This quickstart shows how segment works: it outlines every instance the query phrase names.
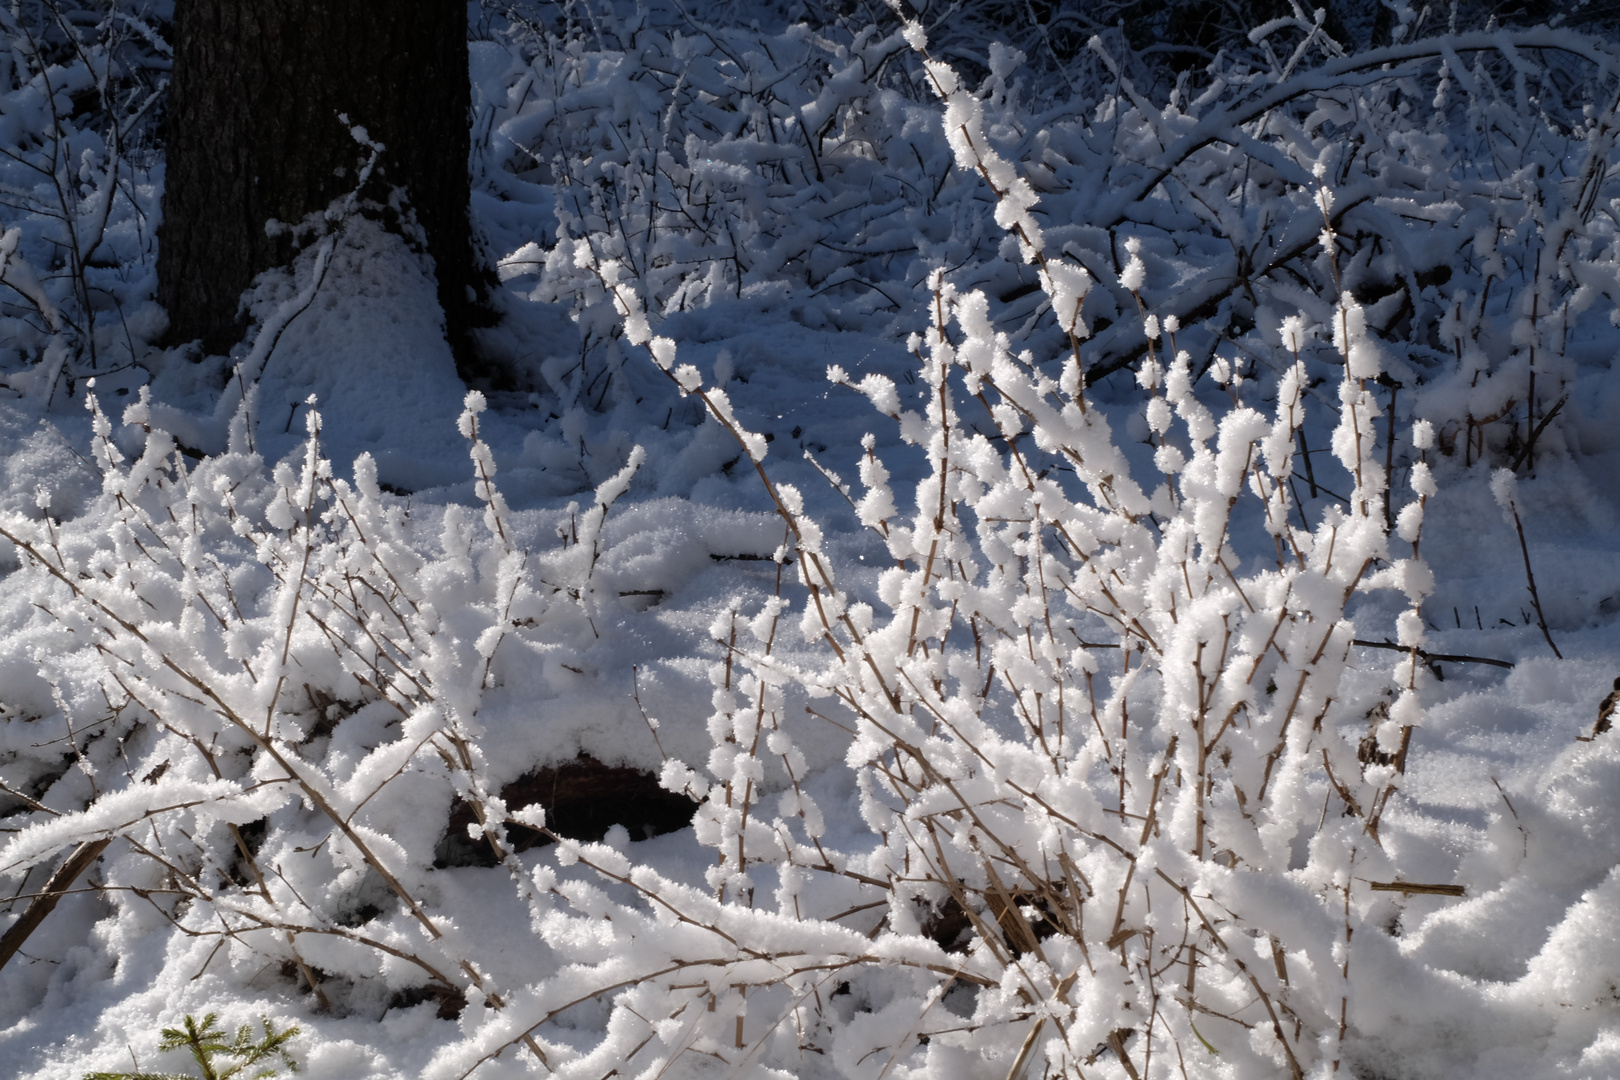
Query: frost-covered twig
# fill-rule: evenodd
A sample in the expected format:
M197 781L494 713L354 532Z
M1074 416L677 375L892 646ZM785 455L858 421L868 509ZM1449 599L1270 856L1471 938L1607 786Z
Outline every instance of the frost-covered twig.
M1562 654L1551 637L1534 579L1532 567L1519 508L1516 476L1510 469L1496 469L1491 476L1491 490L1507 521L1515 527L1527 576L1527 588L1543 637L1556 657L1562 660Z

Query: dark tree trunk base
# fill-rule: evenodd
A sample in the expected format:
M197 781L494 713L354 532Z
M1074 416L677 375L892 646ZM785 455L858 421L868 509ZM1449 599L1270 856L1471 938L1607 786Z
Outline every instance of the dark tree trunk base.
M158 260L159 300L170 313L170 343L200 341L205 352L220 355L241 339L246 328L237 311L241 295L259 273L291 260L291 239L265 234L267 220L295 225L354 188L367 151L353 139L348 125L359 125L387 148L364 196L386 207L395 187L406 192L404 220L394 223L408 237L423 235L436 270L447 335L464 370L471 365L470 330L490 321L482 296L491 276L476 269L468 218L469 89L466 5L458 0L253 0L185 0L177 6L174 28L175 58L167 125L167 169Z

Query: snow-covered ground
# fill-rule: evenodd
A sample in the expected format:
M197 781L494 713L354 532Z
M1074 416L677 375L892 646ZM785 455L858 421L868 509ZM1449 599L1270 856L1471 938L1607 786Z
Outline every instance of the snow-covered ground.
M157 209L161 164L119 175L85 129L82 183L128 182L107 226L125 323L103 319L99 359L43 313L74 303L70 283L24 275L49 257L51 216L7 219L0 431L0 845L0 926L12 925L68 850L114 839L0 973L0 1075L41 1079L189 1068L156 1045L185 1014L301 1027L290 1049L308 1077L1269 1077L1435 1078L1620 1076L1620 731L1593 732L1620 671L1620 391L1613 73L1587 66L1606 46L1549 28L1394 47L1357 67L1297 25L1270 28L1281 57L1156 105L1078 65L1074 87L1044 86L1001 48L959 89L916 31L597 18L548 37L488 19L473 46L478 224L501 261L503 321L484 340L524 385L468 397L441 334L432 281L403 243L360 214L346 219L312 302L314 251L256 286L254 319L284 331L199 363L156 347L145 218ZM647 771L702 801L692 829L513 849L546 808L502 799L509 784L582 755ZM471 808L478 860L442 856L448 822ZM12 78L8 110L44 123L27 71ZM1124 367L1082 390L1069 333L1086 368Z

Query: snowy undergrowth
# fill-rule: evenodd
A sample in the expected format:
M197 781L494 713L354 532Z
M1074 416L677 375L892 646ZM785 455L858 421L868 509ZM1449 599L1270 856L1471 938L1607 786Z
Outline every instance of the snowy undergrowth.
M46 0L10 5L0 15L0 91L5 119L0 131L0 203L7 211L0 235L0 283L5 295L0 311L0 370L12 391L45 399L71 395L82 379L128 369L149 358L151 340L163 331L167 317L152 300L155 225L162 166L155 152L152 127L166 88L170 50L151 26L148 8L113 3L96 10Z
M1571 658L1555 663L1532 625L1463 642L1458 560L1479 559L1497 590L1523 596L1518 542L1485 491L1490 468L1542 473L1514 502L1538 552L1537 517L1583 495L1561 419L1574 415L1616 286L1607 181L1613 111L1531 98L1562 86L1526 55L1604 59L1592 42L1554 30L1458 36L1337 60L1312 23L1287 23L1273 72L1217 71L1204 96L1159 108L1126 88L1093 112L1020 119L1013 55L974 93L913 27L840 46L798 31L740 50L741 30L520 45L482 70L512 87L500 131L556 143L561 235L507 261L539 275L536 297L577 302L583 353L542 367L541 398L558 418L575 502L536 512L506 505L477 394L459 418L472 460L474 508L421 506L383 491L369 457L337 476L312 407L300 451L277 464L256 453L250 408L239 409L223 453L189 461L145 394L126 412L127 442L89 399L99 496L77 520L13 510L0 525L24 566L6 582L3 872L26 897L65 850L106 843L103 861L36 940L63 960L6 969L8 1041L39 1075L121 1066L171 1009L302 1012L311 1074L953 1077L1612 1075L1618 1045L1612 932L1619 753L1581 695L1613 676L1598 605L1553 607L1552 628ZM774 455L728 359L706 377L669 333L687 305L749 300L777 318L877 328L891 313L830 298L802 223L878 184L906 142L955 208L900 202L862 227L921 231L977 265L947 274L938 249L842 263L904 287L892 322L914 326L912 382L833 366L834 393L888 418L818 475ZM687 836L517 849L517 831L546 828L546 804L506 805L503 786L555 752L561 691L627 699L603 741L662 756L663 784L701 802ZM648 374L696 409L725 468L767 501L768 516L646 500L649 450L678 444L655 423L584 446L592 424L632 419ZM666 660L707 680L708 706L619 669L667 625L702 623ZM453 866L434 856L456 805L490 866ZM1008 278L1033 283L1026 317L1000 321L981 286ZM747 549L760 569L691 591L682 582ZM59 1052L41 1050L75 1012L97 1017ZM1454 651L1518 661L1504 681ZM809 79L815 49L837 55L826 86ZM1129 360L1136 389L1092 381ZM758 148L798 130L793 154Z
M1611 55L1601 44L1566 29L1482 31L1406 41L1418 15L1404 6L1390 46L1351 54L1304 17L1270 21L1251 36L1256 54L1183 75L1165 103L1150 101L1131 83L1130 63L1093 38L1071 95L1032 85L1021 53L991 45L973 139L1017 166L1024 198L1039 200L1050 259L1091 277L1079 315L1093 333L1086 362L1092 379L1135 366L1147 344L1137 305L1180 322L1195 372L1226 370L1270 383L1280 376L1281 320L1296 314L1326 326L1340 293L1350 293L1388 352L1379 385L1388 410L1431 419L1446 453L1528 459L1565 441L1576 360L1620 294L1608 170L1618 123ZM730 298L764 305L810 327L900 335L923 329L932 269L950 266L955 284L991 296L996 327L1039 357L1068 351L1066 325L996 212L995 181L951 166L960 117L940 119L925 69L908 62L900 25L851 31L796 26L774 35L690 19L673 29L606 15L566 41L534 24L509 47L479 43L487 217L502 238L515 211L553 194L558 233L624 265L656 319ZM602 409L640 395L626 378L615 310L567 245L530 240L502 260L501 273L534 300L573 303L581 332L579 353L550 352L536 378L559 409ZM1341 235L1341 259L1323 259L1317 171L1335 194L1329 222ZM1336 379L1332 349L1307 348L1310 383ZM1123 281L1126 240L1140 244L1141 280Z

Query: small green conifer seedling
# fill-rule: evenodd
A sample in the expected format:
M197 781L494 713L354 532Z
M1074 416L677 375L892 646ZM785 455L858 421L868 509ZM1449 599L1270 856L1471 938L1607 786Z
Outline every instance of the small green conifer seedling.
M297 1064L285 1047L286 1043L301 1032L296 1026L277 1031L268 1019L263 1019L264 1038L255 1041L251 1025L243 1025L237 1030L234 1041L227 1041L226 1032L218 1026L218 1014L210 1012L199 1023L189 1014L184 1017L184 1028L164 1028L159 1046L163 1052L184 1048L190 1051L200 1072L200 1080L266 1080L278 1074L277 1060L291 1072L299 1070ZM95 1072L86 1074L83 1080L199 1080L186 1074L137 1072Z

